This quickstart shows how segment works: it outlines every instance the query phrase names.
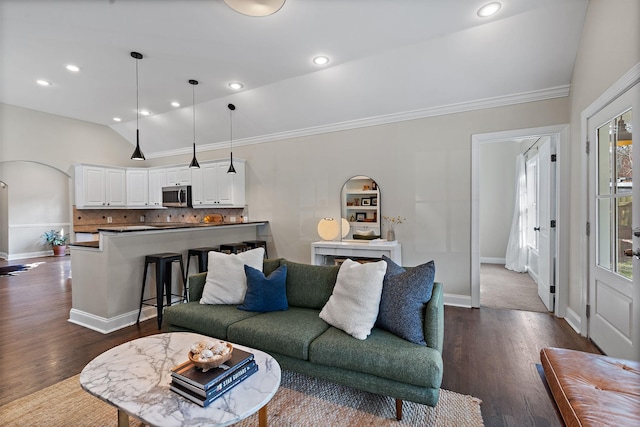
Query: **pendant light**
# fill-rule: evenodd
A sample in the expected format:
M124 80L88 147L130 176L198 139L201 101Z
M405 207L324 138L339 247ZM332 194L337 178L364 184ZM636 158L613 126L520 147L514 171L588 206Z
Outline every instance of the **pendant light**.
M236 171L233 165L233 152L232 154L233 146L233 121L232 117L233 117L232 113L235 109L236 108L234 104L228 104L228 108L230 111L230 164L229 168L227 172L229 174L236 174Z
M195 136L196 124L196 115L195 92L195 86L198 85L198 81L193 79L188 81L192 85L193 93L193 157L191 162L188 168L200 168L199 164L196 157L196 140Z
M139 97L138 90L139 92L138 73L138 60L142 60L143 55L137 52L131 52L131 56L136 60L136 147L130 159L137 160L145 160L145 157L140 148L139 139L139 103Z

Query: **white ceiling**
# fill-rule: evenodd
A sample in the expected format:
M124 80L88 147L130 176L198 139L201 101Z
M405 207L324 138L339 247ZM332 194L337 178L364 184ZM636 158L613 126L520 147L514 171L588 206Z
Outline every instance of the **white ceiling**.
M502 0L502 8L494 18L479 18L475 13L487 0L287 0L280 12L267 17L248 17L233 11L221 0L0 0L1 70L0 102L110 126L135 144L135 61L129 53L136 50L145 56L139 63L140 108L151 110L152 116L140 119L140 145L148 158L189 152L193 141L192 114L192 87L186 81L196 78L196 139L199 150L227 146L229 139L229 101L237 105L233 118L234 145L329 130L430 115L437 111L457 111L480 106L567 95L588 0ZM314 65L310 59L319 54L329 55L331 62L322 68ZM237 93L227 87L228 81L241 81L245 87ZM64 68L69 62L81 67L81 73L71 73ZM36 78L53 82L49 88L36 85ZM169 105L175 99L183 105L177 109ZM116 115L124 121L115 125Z

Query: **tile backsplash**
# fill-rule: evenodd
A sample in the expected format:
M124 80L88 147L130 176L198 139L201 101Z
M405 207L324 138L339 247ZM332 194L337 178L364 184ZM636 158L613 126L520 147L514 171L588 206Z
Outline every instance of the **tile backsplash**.
M174 223L202 223L205 216L217 214L222 215L224 222L233 222L234 217L236 222L242 222L243 208L212 208L208 209L178 208L152 209L77 209L73 206L73 232L96 232L97 228L108 226L137 225L143 224L148 225Z

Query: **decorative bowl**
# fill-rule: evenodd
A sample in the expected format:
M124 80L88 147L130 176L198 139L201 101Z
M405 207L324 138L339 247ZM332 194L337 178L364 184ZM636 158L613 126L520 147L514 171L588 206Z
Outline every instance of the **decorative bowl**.
M233 350L232 344L226 342L227 349L224 353L215 355L212 357L205 360L200 360L198 356L191 351L189 351L188 355L189 359L196 367L201 368L205 373L210 369L216 368L218 367L231 358Z

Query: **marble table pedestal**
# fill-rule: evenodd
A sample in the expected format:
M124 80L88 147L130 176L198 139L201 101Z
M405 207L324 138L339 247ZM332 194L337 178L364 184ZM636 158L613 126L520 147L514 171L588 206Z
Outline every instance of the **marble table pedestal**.
M187 360L187 354L192 344L207 337L193 333L178 332L158 334L137 339L113 348L93 359L82 371L80 377L81 388L118 409L118 426L128 426L129 414L151 426L226 426L237 422L259 411L260 426L267 426L267 404L279 388L281 376L280 366L272 357L261 351L239 345L233 346L254 353L259 370L204 408L169 390L172 368Z

